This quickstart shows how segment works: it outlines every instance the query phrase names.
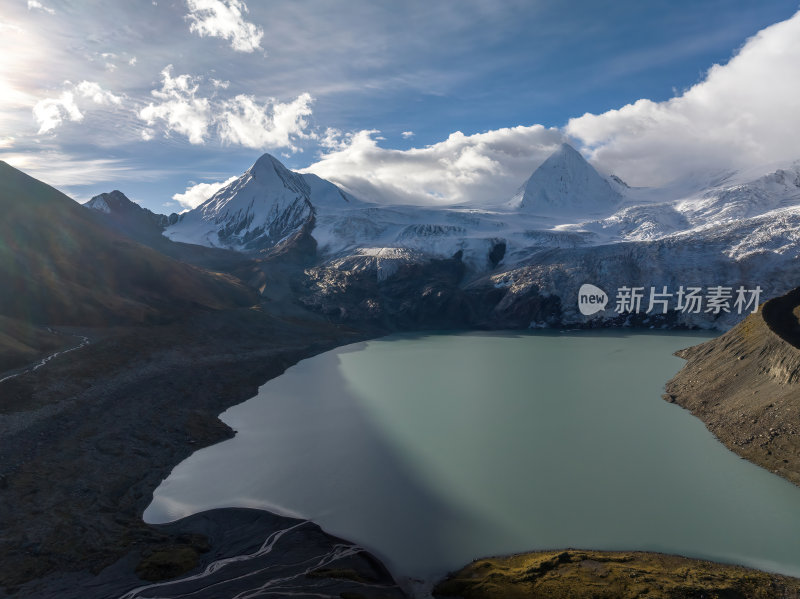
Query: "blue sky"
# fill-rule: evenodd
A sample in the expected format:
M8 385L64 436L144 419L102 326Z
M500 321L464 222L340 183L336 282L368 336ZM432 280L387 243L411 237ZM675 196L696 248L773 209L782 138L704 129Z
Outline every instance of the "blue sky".
M772 80L796 79L797 1L761 0L566 2L528 0L435 2L197 0L102 2L70 0L0 0L0 157L82 200L117 187L144 205L159 212L179 211L215 189L193 185L218 183L242 172L265 150L292 168L308 168L354 191L388 201L453 201L504 194L519 185L554 145L567 138L600 167L621 173L638 184L662 183L699 162L678 142L689 139L710 168L735 167L748 147L748 160L800 159L771 137L797 115L790 104L771 105L775 95L788 95L794 88L772 88ZM744 131L735 140L717 138L726 129ZM708 109L719 102L709 118L697 116L700 103ZM183 206L171 198L188 190ZM780 47L780 60L769 59L776 45ZM723 65L711 81L710 67ZM744 127L727 126L743 117Z

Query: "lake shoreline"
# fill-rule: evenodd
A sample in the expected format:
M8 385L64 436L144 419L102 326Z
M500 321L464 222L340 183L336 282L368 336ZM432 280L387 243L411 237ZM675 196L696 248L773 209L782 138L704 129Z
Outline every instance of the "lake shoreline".
M630 330L403 333L335 349L301 362L261 387L255 397L226 411L219 417L238 432L236 437L195 454L180 464L155 492L144 516L147 522L166 522L199 511L228 506L255 507L311 519L328 531L369 547L400 578L434 580L478 556L565 547L655 551L764 569L798 577L796 536L800 531L799 489L734 456L687 412L662 400L663 386L684 364L673 353L711 338L706 332ZM575 364L576 371L566 380L560 365ZM756 546L757 537L772 539ZM745 509L760 504L758 512Z
M140 521L152 492L173 466L196 450L231 437L232 432L216 418L223 410L253 397L259 386L298 361L342 345L376 338L392 332L376 328L344 328L316 319L286 323L238 313L198 315L186 322L156 328L116 331L94 344L14 381L18 393L31 393L36 408L56 403L61 411L35 420L0 446L4 468L0 486L10 508L0 510L3 535L0 539L0 553L5 557L0 573L5 589L20 597L46 597L45 589L80 575L89 583L105 568L119 563L134 570L139 556L171 541L169 535ZM198 321L228 332L228 338L196 333ZM192 406L173 404L176 392L193 401ZM119 397L125 397L127 405L104 412ZM73 541L72 549L53 536L53 530ZM151 417L133 430L125 429L147 413ZM72 377L80 381L65 391L61 382ZM218 380L236 380L238 384L219 387ZM92 446L93 457L75 450ZM58 440L54 447L47 447L41 439ZM70 515L68 525L56 506ZM132 410L131 402L143 401ZM86 493L93 485L97 492ZM108 359L115 352L117 361Z
M117 561L168 542L168 536L140 520L154 490L174 466L196 450L231 437L233 432L217 418L222 411L255 395L259 386L300 360L341 345L382 335L382 330L340 327L315 318L283 320L250 309L231 312L194 314L182 321L160 326L96 331L97 342L62 356L42 368L3 383L3 404L0 423L13 425L0 442L0 491L4 500L0 508L0 596L39 596L37 588L60 576L80 571L92 577Z

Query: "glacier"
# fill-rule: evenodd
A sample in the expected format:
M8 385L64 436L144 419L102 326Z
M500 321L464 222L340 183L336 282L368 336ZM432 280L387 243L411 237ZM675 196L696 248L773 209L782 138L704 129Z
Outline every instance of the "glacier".
M315 175L293 172L267 153L240 177L166 228L164 234L173 240L258 254L266 253L302 231L309 231L317 246L312 269L368 274L383 282L393 276L401 266L457 256L466 265L462 288L504 290L506 304L531 293L561 298L560 325L592 322L577 311L577 289L584 283L595 284L613 296L620 287L741 286L763 289L762 301L794 288L800 275L800 161L751 168L745 171L705 173L658 188L632 188L616 176L600 173L576 150L565 143L540 165L511 198L500 198L489 204L467 203L456 205L387 205L356 196ZM677 314L669 325L729 328L744 315L726 313ZM613 302L599 317L625 323L614 311ZM531 321L531 327L556 323Z

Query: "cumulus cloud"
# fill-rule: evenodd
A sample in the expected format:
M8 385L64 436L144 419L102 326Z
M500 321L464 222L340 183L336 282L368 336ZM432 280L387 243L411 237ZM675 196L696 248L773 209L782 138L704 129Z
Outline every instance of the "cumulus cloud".
M63 91L58 98L45 98L36 103L33 109L33 114L39 125L38 134L49 132L62 124L65 118L71 121L80 121L84 118L77 105L74 99L74 95L72 91Z
M186 136L192 144L199 144L204 143L212 117L209 98L197 97L199 86L198 80L190 75L181 75L173 78L171 73L173 65L169 65L162 70L162 86L160 90L152 90L151 94L159 101L155 103L150 103L139 111L138 116L150 126L162 121L167 131L174 131Z
M42 3L37 0L27 0L27 6L29 10L37 10L45 12L49 14L55 14L55 10L42 4Z
M792 132L800 130L800 111L796 108L800 90L800 12L788 20L768 27L749 39L727 64L712 66L701 82L666 102L656 102L646 99L599 115L587 114L570 120L562 131L539 126L504 129L470 136L454 133L446 140L431 146L400 151L380 148L376 130L346 134L334 129L327 129L318 141L326 153L306 170L334 181L361 197L391 202L489 202L508 197L559 143L566 139L581 149L601 171L616 173L633 185L658 185L704 172L734 169L800 158L800 149Z
M346 135L329 128L322 140L330 149L320 160L304 170L335 182L359 197L389 203L457 203L469 201L486 204L507 200L524 181L565 139L560 131L535 125L500 129L468 136L460 132L453 133L446 140L426 147L403 150L386 149L379 146L375 131L362 131Z
M293 101L284 103L271 99L261 102L251 95L241 94L229 99L218 98L215 93L204 97L200 92L201 78L188 75L172 76L172 66L168 65L162 72L162 88L150 93L158 100L139 110L138 115L150 127L161 124L166 132L175 132L186 136L191 144L202 144L215 131L222 142L256 149L281 148L297 151L296 140L309 138L307 117L312 114L311 105L314 99L307 93L302 93ZM211 85L216 89L225 89L229 83L211 79ZM142 133L143 139L152 139L153 130L149 129Z
M33 114L39 126L38 134L46 133L58 127L66 120L76 122L82 121L84 116L77 103L82 99L91 101L97 105L118 105L122 103L123 97L103 89L97 82L83 81L77 84L65 83L66 88L58 97L39 100L33 107Z
M264 32L262 28L246 21L243 16L249 12L247 6L243 0L186 0L190 12L187 18L190 22L190 31L202 36L217 37L230 41L231 47L236 51L250 53L260 48Z
M234 176L223 182L207 183L200 183L187 187L186 191L182 193L177 193L172 196L172 199L178 202L184 209L191 209L198 206L207 200L223 187L235 181L238 177Z
M75 88L80 95L91 100L96 104L103 105L121 105L123 98L108 91L103 89L97 82L82 81Z
M581 142L597 164L606 170L613 171L630 183L640 185L656 185L703 170L741 168L749 165L800 158L800 148L792 132L800 130L800 112L797 107L800 85L798 70L800 63L800 12L790 19L766 28L748 40L727 64L713 66L702 81L680 95L664 102L655 102L645 99L599 115L587 114L569 121L565 132Z
M405 139L407 139L412 137L415 135L413 131L403 131L401 134L401 136Z
M311 104L313 100L309 93L303 93L292 102L282 103L272 100L260 105L252 95L238 95L222 104L222 109L219 119L219 128L221 139L226 142L251 148L284 147L294 151L298 151L292 140L309 136L305 131L308 126L306 117L312 115Z

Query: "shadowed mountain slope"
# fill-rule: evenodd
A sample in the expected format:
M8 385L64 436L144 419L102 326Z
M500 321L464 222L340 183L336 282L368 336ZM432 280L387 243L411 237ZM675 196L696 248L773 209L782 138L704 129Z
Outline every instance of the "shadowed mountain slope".
M93 219L113 231L177 260L207 269L229 272L247 262L248 258L240 253L225 249L208 247L186 243L175 242L163 236L163 231L168 225L176 223L180 218L178 214L164 215L151 212L130 199L122 192L115 190L108 193L99 194L84 204Z
M0 161L0 211L4 215L0 225L0 278L4 283L0 291L0 315L30 323L56 325L99 325L161 321L195 308L218 309L247 305L253 300L252 293L234 278L184 264L117 234L98 223L90 212L60 192Z

